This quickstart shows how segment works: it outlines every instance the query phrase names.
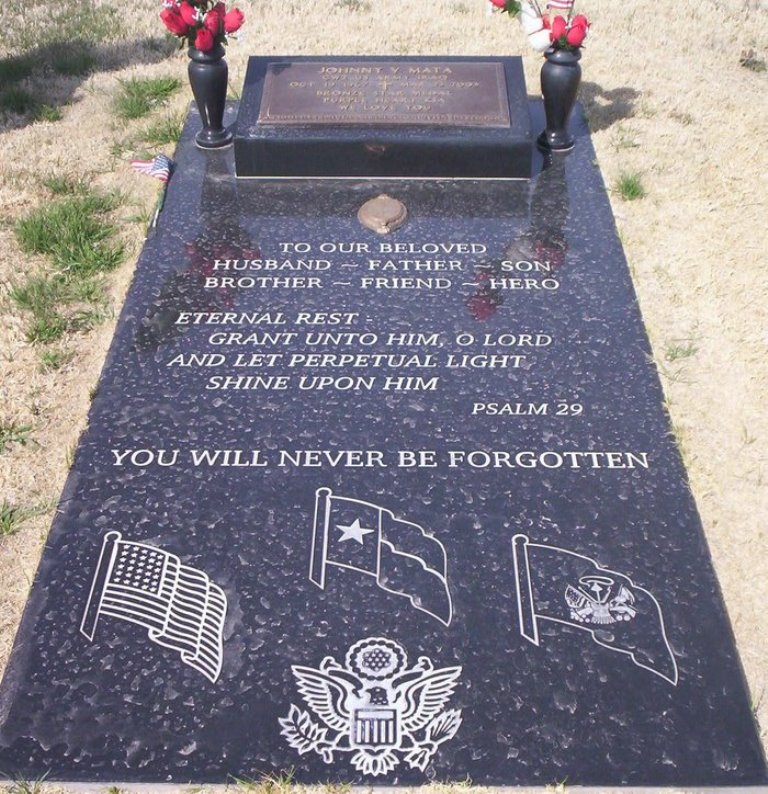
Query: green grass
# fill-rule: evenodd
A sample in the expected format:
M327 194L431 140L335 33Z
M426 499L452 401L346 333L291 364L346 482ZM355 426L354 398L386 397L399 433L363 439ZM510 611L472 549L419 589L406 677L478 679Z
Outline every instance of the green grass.
M183 115L169 115L149 126L141 135L142 142L151 147L160 147L170 144L175 144L180 137L183 125Z
M40 356L40 368L42 372L50 373L59 370L67 364L73 359L74 355L71 351L50 349L41 351Z
M0 93L0 111L21 115L33 111L37 105L35 98L26 90L12 86Z
M34 510L25 509L12 504L5 499L0 505L0 537L6 537L16 533L23 522L35 514Z
M238 790L252 794L285 794L293 787L294 775L293 769L290 769L278 774L266 775L258 780L247 778L230 777L231 782L234 782Z
M65 76L80 76L90 73L96 65L96 58L90 51L90 47L77 41L73 45L56 43L49 48L48 64L55 73Z
M123 259L123 247L111 242L116 230L107 215L118 206L119 199L116 195L85 192L61 198L37 209L16 224L16 237L24 252L50 255L57 270L71 274L86 275L113 270Z
M52 105L44 104L37 107L34 112L34 118L37 121L54 122L60 121L63 117L63 111L58 107Z
M86 52L96 44L125 37L126 29L123 19L117 9L111 6L97 6L88 0L69 0L65 3L49 4L45 7L45 13L39 14L34 26L20 25L12 30L12 39L19 52L40 48L46 66L51 66L51 59L56 56L56 50L66 47L71 51L80 50ZM49 57L44 48L48 48L52 51Z
M103 285L95 276L85 277L69 276L58 273L50 276L38 275L29 277L24 283L13 286L9 293L11 299L18 307L31 313L32 317L27 327L27 341L38 344L49 344L62 338L68 332L89 330L107 317L105 308L106 301Z
M115 110L118 117L128 120L140 118L146 115L156 107L165 103L173 93L181 87L181 81L174 77L159 77L142 79L135 78L120 81L120 90L115 100Z
M62 338L71 328L67 318L52 308L34 315L27 328L26 338L30 343L37 344L49 344Z
M82 194L88 192L88 187L82 180L73 178L69 176L52 175L42 180L42 184L56 196L67 195Z
M32 429L30 425L20 425L14 422L0 422L0 453L3 453L12 444L16 443L24 445L28 442Z
M40 275L28 277L24 283L13 285L9 293L11 299L19 308L36 314L41 312L53 303L62 301L67 287L65 279L61 276L55 277L48 277Z
M681 340L683 341L668 346L665 352L665 357L668 362L672 362L692 356L699 350L692 340Z
M5 43L10 43L17 54L0 59L0 112L31 116L31 120L57 121L62 117L52 103L53 95L49 82L52 74L67 77L80 77L94 71L98 65L100 44L125 38L127 30L123 15L110 5L97 5L89 0L68 0L62 3L45 3L32 1L25 4L28 14L5 14L3 33Z
M28 341L37 344L49 344L61 339L66 333L89 330L108 317L102 275L120 265L124 255L123 246L115 241L116 229L110 217L122 200L117 194L105 194L92 190L82 182L68 177L50 176L44 182L53 195L53 199L18 222L15 227L17 240L24 252L49 256L51 266L50 272L28 276L23 282L14 284L9 293L10 299L21 309L31 314L26 333Z
M0 59L0 83L7 85L13 82L17 82L30 76L33 71L33 64L32 60L25 56L18 56Z
M70 320L70 325L73 330L81 331L81 332L90 330L113 316L112 313L103 307L94 307L80 310L74 313Z
M624 200L631 201L644 198L647 194L642 182L640 174L623 172L619 177L615 184L615 189Z
M43 784L49 773L44 773L39 779L33 780L28 780L22 777L17 777L7 790L8 794L43 794Z

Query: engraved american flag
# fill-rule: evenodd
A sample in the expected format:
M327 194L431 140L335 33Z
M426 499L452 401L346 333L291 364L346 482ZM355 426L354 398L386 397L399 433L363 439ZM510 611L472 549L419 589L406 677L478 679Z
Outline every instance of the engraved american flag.
M97 622L104 615L132 622L147 629L151 641L180 653L182 660L214 682L219 678L223 655L223 628L227 607L226 595L203 571L182 564L176 555L147 544L123 541L119 532L109 532L104 538L101 552L80 630L89 640L93 640Z

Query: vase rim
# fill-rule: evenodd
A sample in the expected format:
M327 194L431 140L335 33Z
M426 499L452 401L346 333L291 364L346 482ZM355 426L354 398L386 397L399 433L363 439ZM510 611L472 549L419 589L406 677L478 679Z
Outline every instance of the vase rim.
M544 52L545 57L549 60L578 61L581 57L581 48L573 50L568 50L560 48L555 48L551 47Z
M216 43L213 48L207 51L203 51L191 46L188 49L188 56L193 60L197 62L211 62L219 60L225 55L226 51L222 43Z

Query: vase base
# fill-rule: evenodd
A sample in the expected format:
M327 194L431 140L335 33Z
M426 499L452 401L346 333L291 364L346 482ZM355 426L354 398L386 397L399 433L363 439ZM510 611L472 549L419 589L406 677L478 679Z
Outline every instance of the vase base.
M537 137L537 144L539 148L545 151L569 151L575 147L575 138L570 135L559 133L549 133L545 130Z
M226 129L222 129L217 131L205 130L200 131L195 137L195 143L198 148L207 149L217 149L229 146L233 143L233 136L232 132Z

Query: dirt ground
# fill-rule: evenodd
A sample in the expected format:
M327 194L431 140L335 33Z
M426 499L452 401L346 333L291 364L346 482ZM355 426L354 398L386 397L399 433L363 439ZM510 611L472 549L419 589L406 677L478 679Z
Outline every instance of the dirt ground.
M648 195L630 203L613 190L611 200L664 386L668 411L685 459L765 743L768 747L768 488L768 411L768 290L765 277L768 207L768 73L758 67L768 59L768 8L727 0L697 2L612 4L601 0L576 0L594 24L583 57L581 99L586 108L600 167L609 187L624 173L638 173ZM136 0L123 8L121 38L99 44L97 69L85 78L56 78L45 88L64 103L61 121L25 123L8 116L0 129L0 424L31 427L26 443L12 442L0 454L0 499L34 513L13 535L0 539L0 664L7 657L77 440L86 425L90 391L95 387L114 328L114 317L86 334L70 335L64 344L72 360L58 371L41 372L38 348L25 340L26 316L6 298L12 283L44 266L44 260L20 252L12 224L47 199L40 179L51 174L83 175L99 187L120 189L127 199L119 211L121 234L129 250L125 264L108 280L114 316L119 311L143 239L145 223L132 218L151 212L158 184L128 170L132 152L118 145L144 122L117 122L111 105L122 78L169 75L185 80L186 54L161 52L147 39L162 36L158 2ZM541 56L528 50L515 22L487 12L485 0L448 0L440 6L412 0L261 0L241 0L247 20L241 38L228 48L231 89L240 90L248 54L523 54L529 92L536 94ZM33 34L45 4L32 0L14 12L17 29ZM190 99L186 84L163 113L182 113ZM20 54L16 36L6 35L0 45L0 58ZM740 62L751 49L753 61Z

